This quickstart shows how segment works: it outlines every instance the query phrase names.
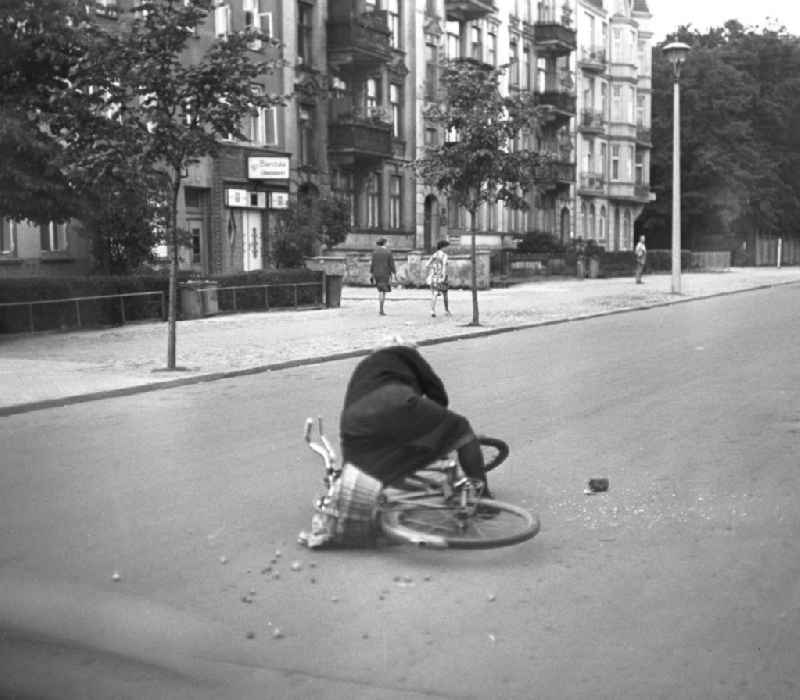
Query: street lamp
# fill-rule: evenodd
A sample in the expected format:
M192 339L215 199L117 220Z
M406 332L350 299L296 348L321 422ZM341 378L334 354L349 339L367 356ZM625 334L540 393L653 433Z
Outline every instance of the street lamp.
M672 237L671 246L672 294L681 294L681 233L680 210L680 100L679 81L681 69L691 47L683 42L672 42L663 47L663 51L668 61L672 64L674 80L673 89L673 177L672 200Z

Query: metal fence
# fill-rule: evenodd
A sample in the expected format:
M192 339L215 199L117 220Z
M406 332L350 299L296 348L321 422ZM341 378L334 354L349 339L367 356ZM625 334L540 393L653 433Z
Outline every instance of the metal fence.
M234 313L245 310L264 309L308 306L317 306L322 304L322 283L314 281L312 282L277 283L254 285L221 286L215 289L218 297L219 313ZM276 300L270 301L270 289L284 289L291 290L288 297L280 297ZM197 291L206 291L204 288ZM303 292L308 289L310 293ZM254 295L253 290L257 290Z
M86 316L93 320L104 314L97 312L98 302L102 300L119 300L118 315L114 320L123 324L131 321L126 311L126 299L134 297L158 297L158 317L162 320L166 319L165 293L161 290L152 292L135 292L106 295L100 295L18 302L0 302L0 309L22 308L26 310L27 322L27 331L32 332L39 330L52 330L53 324L49 325L40 318L40 328L36 328L36 317L35 310L55 310L49 317L58 319L57 327L64 325L80 328L84 327ZM63 305L67 305L70 323L64 324ZM93 301L94 307L90 309L85 305ZM84 314L81 313L81 304L84 304ZM60 305L63 310L57 310ZM40 313L40 317L46 314Z

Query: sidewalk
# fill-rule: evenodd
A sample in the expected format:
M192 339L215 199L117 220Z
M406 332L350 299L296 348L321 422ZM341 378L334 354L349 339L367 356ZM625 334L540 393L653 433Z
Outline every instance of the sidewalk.
M280 311L219 316L177 323L177 371L166 372L167 328L164 323L138 324L102 330L28 335L0 336L0 416L60 404L254 372L363 353L388 334L396 334L424 344L441 341L666 304L782 284L800 283L800 268L735 268L719 273L683 273L681 296L671 294L671 275L648 275L640 286L631 278L580 280L568 278L548 279L479 293L480 327L468 326L472 318L471 293L467 290L450 291L451 318L443 315L440 302L436 319L430 316L429 291L422 289L394 289L387 297L386 316L378 316L376 293L370 288L344 287L341 308L306 311Z

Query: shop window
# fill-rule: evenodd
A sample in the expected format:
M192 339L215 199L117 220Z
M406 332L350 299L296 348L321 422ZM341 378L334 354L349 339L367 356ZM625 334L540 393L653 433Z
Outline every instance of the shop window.
M45 252L52 252L66 250L67 247L66 224L59 224L51 221L39 227L40 232L41 250Z
M0 254L9 256L10 255L14 255L16 251L16 222L6 219L0 219Z

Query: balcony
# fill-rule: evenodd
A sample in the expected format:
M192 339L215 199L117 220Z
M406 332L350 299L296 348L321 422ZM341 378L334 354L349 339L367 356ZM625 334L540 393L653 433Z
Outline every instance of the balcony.
M388 63L392 56L387 11L372 11L348 18L334 18L327 22L328 62L337 70L366 70L381 64Z
M541 19L534 24L534 43L536 51L540 53L545 53L557 56L566 55L576 50L577 45L576 34L575 30L563 24L556 23L544 22Z
M574 93L560 90L551 90L553 91L534 92L535 104L543 106L548 106L557 111L570 116L576 114L576 97Z
M445 12L447 20L464 22L470 21L484 17L489 14L497 11L495 4L492 0L445 0Z
M653 197L650 188L650 184L636 184L634 188L634 197L637 201L646 203L650 201Z
M650 127L647 127L637 123L636 134L636 138L637 144L642 146L651 147L652 145L652 132Z
M578 60L580 67L587 71L596 72L600 73L606 70L607 62L607 54L605 48L593 47L582 47L580 56Z
M584 132L591 133L604 133L606 122L603 112L595 110L586 109L583 110L579 124L579 129Z
M582 172L580 178L579 189L582 194L603 194L605 191L605 179L603 175L599 173Z
M574 163L564 160L558 160L556 155L556 160L553 160L536 168L536 173L537 185L545 190L560 189L564 187L568 187L575 183L576 169Z
M354 164L358 162L369 162L391 158L394 152L392 136L392 127L389 123L375 119L369 119L352 115L338 115L329 122L328 133L329 142L328 147L329 155L340 164Z

